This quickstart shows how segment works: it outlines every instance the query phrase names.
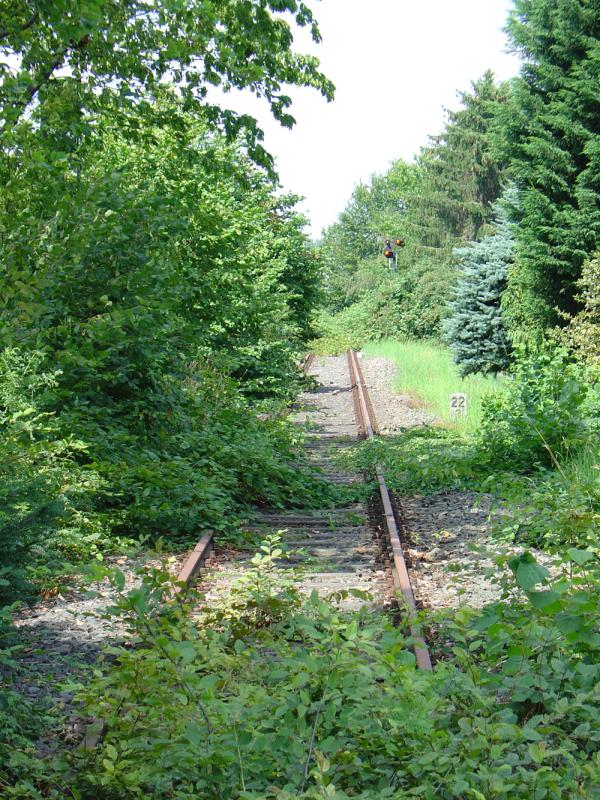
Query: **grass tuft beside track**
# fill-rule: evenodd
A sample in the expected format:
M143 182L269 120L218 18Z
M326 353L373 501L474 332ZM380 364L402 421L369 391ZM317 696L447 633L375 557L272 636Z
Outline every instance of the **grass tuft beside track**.
M364 355L370 357L383 357L392 360L399 367L399 374L395 382L395 387L397 391L411 395L417 404L439 417L448 426L469 432L477 429L481 419L482 401L485 397L502 390L502 379L477 375L461 378L448 348L438 344L418 342L386 340L367 344L363 349ZM456 392L467 393L468 403L467 417L453 420L450 411L450 395Z

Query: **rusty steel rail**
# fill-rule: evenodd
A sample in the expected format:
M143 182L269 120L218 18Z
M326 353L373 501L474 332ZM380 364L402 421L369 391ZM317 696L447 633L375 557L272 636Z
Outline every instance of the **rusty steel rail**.
M410 630L414 643L414 649L418 668L432 670L432 664L427 646L415 621L417 609L408 571L406 564L390 495L385 480L383 468L379 465L375 468L386 527L392 550L394 567L394 581L402 593L408 607ZM374 412L356 353L350 349L347 355L359 434L366 438L374 438L378 428Z
M308 353L303 361L302 368L306 376L308 374L313 363L315 358L315 353Z
M182 584L189 585L212 551L214 543L214 532L211 530L207 530L188 557L178 575L177 582Z
M358 357L354 350L348 350L349 364L352 364L350 371L354 370L356 378L356 386L360 385L363 390L365 404L371 428L371 433L367 435L369 439L374 435L378 435L380 431L376 415L366 385ZM357 391L353 393L358 396L359 394ZM361 404L359 400L359 405Z

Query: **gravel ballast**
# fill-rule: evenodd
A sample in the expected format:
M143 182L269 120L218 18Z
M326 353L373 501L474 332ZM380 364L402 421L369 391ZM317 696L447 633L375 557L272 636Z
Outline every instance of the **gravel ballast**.
M394 389L394 382L399 372L398 367L389 359L377 357L369 358L360 357L360 362L365 382L369 392L381 434L391 434L422 425L431 425L436 423L436 419L431 413L417 406L414 398L407 394L399 394Z
M282 531L282 544L287 550L287 556L278 566L281 576L292 576L299 593L310 595L313 590L325 597L352 589L368 593L371 599L367 601L369 606L379 607L385 603L391 589L389 572L381 560L380 546L369 524L366 504L356 502L341 508L301 509L284 511L272 510L259 512L248 528L257 540ZM310 373L317 381L315 390L304 393L298 400L299 409L294 416L295 421L305 427L308 433L306 445L310 460L321 469L326 480L339 485L361 483L364 476L345 472L334 464L335 453L354 445L357 431L347 358L343 356L320 357L313 362ZM207 599L214 602L223 600L251 564L254 550L220 559L207 582ZM359 608L366 601L354 595L340 601L340 607L346 610Z
M410 571L415 593L422 606L433 610L463 606L480 607L499 598L501 590L494 578L499 578L499 569L495 566L494 558L505 553L507 549L491 538L491 496L473 492L451 490L428 495L416 495L399 498L402 510L406 554L410 560ZM389 358L362 358L360 362L378 420L382 436L395 434L420 425L434 425L439 421L424 409L414 407L414 400L411 396L395 393L393 386L399 369Z

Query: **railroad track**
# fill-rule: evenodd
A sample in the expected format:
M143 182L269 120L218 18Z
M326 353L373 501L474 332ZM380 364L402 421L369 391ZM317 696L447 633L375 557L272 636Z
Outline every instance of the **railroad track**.
M285 543L292 546L291 567L301 563L306 573L302 589L308 592L314 589L325 594L352 587L363 589L383 597L383 574L386 569L379 550L383 549L390 558L388 563L394 590L401 593L408 611L410 628L418 668L430 670L432 666L430 657L417 622L417 608L403 551L392 500L386 485L383 469L378 466L375 471L378 488L379 527L383 532L383 540L379 545L367 520L368 512L360 503L344 509L272 511L261 512L250 528L259 531L287 530ZM307 395L309 409L304 415L304 421L317 417L307 444L313 462L321 468L329 481L346 484L361 477L342 474L332 463L331 452L350 445L358 438L372 438L378 434L378 425L356 352L349 350L346 355L346 368L342 369L341 360L329 359L329 386L322 383L316 395ZM181 584L190 584L202 568L215 546L213 532L207 531L190 554L178 576ZM314 357L308 356L302 366L308 375L314 364ZM242 571L246 565L242 556L238 566Z
M190 585L193 580L204 565L214 549L214 531L208 529L203 535L184 563L178 575L178 583L185 585ZM307 353L301 366L304 373L308 375L315 358L314 353Z
M417 664L421 669L432 670L432 665L430 655L420 631L414 621L418 611L402 546L391 497L385 481L383 468L379 465L375 469L388 543L391 549L393 562L392 571L395 586L401 591L406 604L411 622L411 635L415 644L414 648ZM359 436L371 439L378 433L377 422L356 352L348 349L347 356L352 385Z

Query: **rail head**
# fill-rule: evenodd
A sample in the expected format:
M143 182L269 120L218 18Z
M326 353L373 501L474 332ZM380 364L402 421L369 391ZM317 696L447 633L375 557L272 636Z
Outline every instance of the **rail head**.
M177 577L177 583L189 586L192 580L201 568L212 551L214 544L214 531L208 529L198 542L186 560ZM177 590L181 590L181 585Z
M390 494L386 484L383 468L377 464L376 473L385 526L391 547L394 567L394 579L403 596L408 608L411 635L413 639L415 655L418 668L432 671L432 663L427 647L419 629L414 621L417 614L417 607L406 563ZM362 371L356 352L349 348L347 355L359 433L363 433L368 438L375 438L378 428Z

